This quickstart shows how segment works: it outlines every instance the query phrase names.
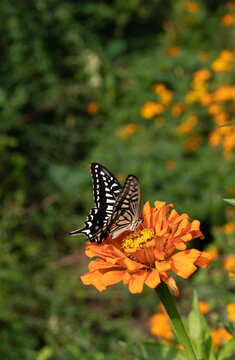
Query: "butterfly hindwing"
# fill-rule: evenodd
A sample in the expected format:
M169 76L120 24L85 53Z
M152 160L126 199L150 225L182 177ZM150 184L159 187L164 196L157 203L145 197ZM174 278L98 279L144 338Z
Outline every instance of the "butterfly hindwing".
M70 235L74 235L83 234L87 236L89 240L90 241L95 234L104 226L104 222L107 221L108 217L106 219L106 213L105 208L92 208L89 213L86 220L83 228L70 232Z
M113 215L114 219L112 224L110 227L110 234L112 234L112 237L115 238L121 234L122 232L130 230L131 231L135 230L135 228L139 226L142 221L139 217L140 208L141 200L140 186L137 178L133 175L129 175L127 178L122 191L119 196L116 203L116 211L120 213L115 217L115 211Z

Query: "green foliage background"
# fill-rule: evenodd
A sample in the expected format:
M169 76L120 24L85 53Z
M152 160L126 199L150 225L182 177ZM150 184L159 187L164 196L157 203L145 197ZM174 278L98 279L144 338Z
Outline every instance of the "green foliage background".
M94 290L82 286L78 277L87 270L88 261L84 255L84 241L78 237L68 238L67 233L81 225L92 204L91 181L87 165L92 161L99 161L123 179L131 172L139 177L144 201L163 200L175 204L176 209L200 220L210 241L214 241L213 228L226 222L224 197L232 197L227 190L234 187L234 174L235 156L224 159L221 147L212 148L208 143L208 134L216 127L205 109L193 103L190 109L201 119L197 129L201 136L200 148L190 155L185 150L186 136L176 136L175 128L183 119L173 119L169 109L165 115L165 127L157 127L155 123L140 116L140 110L144 102L155 99L150 87L157 82L162 82L174 92L174 102L180 102L189 90L193 72L203 67L207 69L223 48L234 49L234 28L218 27L221 17L227 10L223 1L207 1L199 3L200 9L193 23L187 22L188 14L181 1L158 0L102 1L23 0L17 1L10 0L0 4L1 57L0 106L0 205L0 358L9 360L30 359L112 359L112 352L118 348L118 340L129 341L149 339L148 326L149 315L157 308L151 291L146 288L143 296L132 296L121 286L116 286L101 295ZM161 28L164 20L175 23L175 42L181 51L179 57L169 57L166 51L173 43ZM138 124L138 131L126 139L119 138L119 131L128 123ZM232 84L234 71L213 79L212 89L223 83ZM204 298L208 296L208 284L203 276L195 281L201 287ZM99 104L99 112L93 116L87 112L87 104L94 101ZM202 64L197 56L200 51L208 51L208 63ZM167 170L166 163L169 159L177 164L175 172ZM224 275L218 275L214 293L224 282ZM226 254L226 243L220 247ZM227 293L220 299L231 299ZM192 284L184 292L189 295ZM190 308L185 299L185 310Z

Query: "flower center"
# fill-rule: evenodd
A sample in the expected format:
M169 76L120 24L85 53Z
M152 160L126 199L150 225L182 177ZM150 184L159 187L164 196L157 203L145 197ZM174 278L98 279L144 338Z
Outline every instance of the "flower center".
M136 232L132 232L129 234L123 239L122 246L123 249L131 249L129 248L135 249L142 248L144 243L146 243L153 238L154 234L154 232L153 230L148 228L145 228Z

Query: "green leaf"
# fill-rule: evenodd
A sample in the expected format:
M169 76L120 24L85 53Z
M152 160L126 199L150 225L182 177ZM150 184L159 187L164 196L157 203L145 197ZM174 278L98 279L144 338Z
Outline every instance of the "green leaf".
M51 347L47 346L46 346L42 348L39 353L36 359L37 360L47 360L53 355L53 351Z
M218 358L218 360L231 360L235 359L235 338L233 338L224 345L222 349L219 353Z
M177 360L185 360L187 359L186 354L185 352L176 348L176 347L165 344L159 343L154 343L148 342L150 343L136 344L121 344L123 347L125 351L123 355L125 355L125 359L128 358L126 355L131 355L131 359L146 360L170 360L168 359Z
M187 324L189 336L195 350L198 360L204 360L210 359L212 351L212 342L210 334L210 330L206 321L204 317L201 313L198 306L198 300L196 290L194 293L192 310L189 315L187 320Z
M224 199L224 201L225 201L234 206L235 206L235 199Z

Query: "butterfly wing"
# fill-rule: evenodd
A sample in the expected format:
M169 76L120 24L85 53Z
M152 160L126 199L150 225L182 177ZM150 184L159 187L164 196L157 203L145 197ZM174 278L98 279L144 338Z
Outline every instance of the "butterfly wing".
M91 209L89 214L86 220L83 228L70 232L70 235L75 236L73 235L83 234L87 236L88 240L92 242L96 241L100 243L99 239L105 235L103 229L109 219L113 213L116 201L117 198L122 189L121 185L118 181L108 169L98 163L91 163L90 167L93 185L93 192L95 207Z
M114 205L118 196L122 189L122 187L118 181L109 170L100 164L93 162L90 166L91 173L93 185L93 191L94 201L97 208L102 207L106 207Z
M139 217L140 210L141 198L140 186L137 178L133 175L129 175L126 180L123 189L118 198L115 205L115 210L113 214L109 220L110 225L109 234L112 234L112 238L115 238L125 231L133 231L139 226L142 221Z

